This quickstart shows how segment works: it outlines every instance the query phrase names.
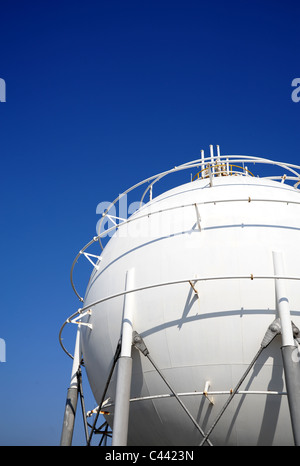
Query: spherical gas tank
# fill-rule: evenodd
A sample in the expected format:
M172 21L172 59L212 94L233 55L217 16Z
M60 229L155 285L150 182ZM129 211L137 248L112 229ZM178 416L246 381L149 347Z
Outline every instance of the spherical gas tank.
M280 254L285 275L291 277L299 276L300 252L300 199L298 190L284 183L250 176L216 176L187 183L167 191L145 204L120 226L104 248L98 266L91 275L84 300L84 307L92 305L92 313L88 318L93 330L86 326L82 328L82 351L89 382L97 402L100 403L121 334L124 304L129 295L134 330L142 337L152 359L165 380L142 352L132 346L133 359L128 439L128 445L199 445L202 440L201 434L164 381L169 383L204 432L208 431L228 398L258 351L268 327L278 317L274 273L274 252ZM281 354L282 337L278 334L262 352L210 435L212 445L294 445ZM300 327L300 297L298 280L284 280L293 323ZM115 370L105 397L108 423L113 426L117 370ZM130 293L124 294L128 288L128 275L130 279Z

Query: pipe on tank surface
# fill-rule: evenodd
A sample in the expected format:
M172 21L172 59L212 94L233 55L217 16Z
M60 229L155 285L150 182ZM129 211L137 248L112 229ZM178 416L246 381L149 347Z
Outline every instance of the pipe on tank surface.
M133 321L133 294L129 293L125 298L122 325L121 348L120 356L118 361L116 390L115 401L114 421L113 426L112 446L127 446L128 428L129 417L130 397L131 382L132 370L132 359L131 355L132 349ZM134 288L134 269L129 269L126 274L126 291Z
M62 431L60 445L63 446L72 446L72 441L74 428L78 397L78 389L79 389L77 373L80 366L81 351L80 348L80 325L78 325L75 346L73 363L72 368L70 385L68 389Z
M298 349L295 344L292 324L290 314L290 309L285 286L284 280L275 279L276 303L281 323L282 343L281 351L282 353L283 364L290 414L295 446L300 446L300 366L298 354ZM278 276L283 276L284 272L283 259L281 251L273 251L274 274Z

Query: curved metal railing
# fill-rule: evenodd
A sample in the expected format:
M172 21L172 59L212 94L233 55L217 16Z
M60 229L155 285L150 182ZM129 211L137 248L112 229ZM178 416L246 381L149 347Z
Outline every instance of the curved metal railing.
M105 302L131 293L135 293L155 288L184 284L189 284L195 292L195 284L199 282L215 281L220 280L267 280L271 279L273 280L277 279L286 280L300 281L300 276L270 275L255 275L253 273L242 275L219 276L195 277L151 284L127 290L123 290L117 293L107 296L89 304L79 309L64 321L59 333L59 339L61 347L66 353L66 354L72 358L72 355L67 351L62 342L62 332L66 325L70 323L75 323L79 324L78 319L87 314L90 313L92 308L97 305ZM84 322L83 325L90 325Z
M193 177L199 179L206 179L211 176L212 178L223 175L230 176L236 175L247 176L256 176L243 164L263 164L269 166L276 166L284 171L283 175L271 175L260 177L265 179L279 180L282 182L294 182L294 187L298 188L300 181L300 173L295 170L300 170L300 166L296 165L279 162L264 158L251 156L240 156L227 155L214 157L212 153L210 157L204 157L202 152L202 157L175 167L171 169L147 178L131 187L118 196L109 206L102 215L102 217L98 223L98 234L83 247L76 256L71 267L70 278L72 287L79 300L83 302L83 299L76 289L73 278L74 267L82 254L91 262L95 268L98 264L94 262L94 258L101 260L101 256L90 254L85 251L95 242L99 242L101 250L103 250L102 238L121 226L143 217L139 216L130 217L129 219L123 219L117 224L110 215L110 211L124 196L143 185L149 184L142 194L140 202L141 207L148 191L150 194L150 201L152 198L153 186L167 176L185 170L189 170L201 167L201 170ZM112 221L112 226L101 233L101 228L106 217ZM238 170L233 169L238 167ZM288 172L288 176L285 172Z
M292 176L285 173L280 176L276 175L263 176L262 178L285 181L295 181L294 187L297 188L300 183L300 173L295 170L300 170L300 166L286 163L273 161L265 158L249 156L241 156L225 155L223 156L202 158L182 164L164 172L152 176L136 184L119 195L109 206L103 214L101 219L98 224L98 235L97 235L101 248L103 249L101 238L110 230L106 230L105 234L101 234L101 227L105 217L109 215L109 212L121 198L144 184L149 183L141 198L140 204L141 206L148 191L151 193L151 200L152 198L152 192L154 184L171 174L177 173L180 171L201 167L202 167L201 172L211 169L211 177L219 176L220 172L215 171L215 167L223 165L234 166L238 166L237 163L245 163L271 165L279 167L286 171L290 172ZM232 175L240 174L254 176L248 169L247 167L243 168L243 172L232 170ZM207 178L207 175L203 175L202 179ZM227 175L231 175L229 168Z
M129 188L112 201L103 214L98 224L97 236L94 236L79 252L76 256L71 266L70 277L72 287L79 300L83 302L84 298L80 295L75 286L73 277L75 265L77 264L79 258L83 255L90 261L94 268L98 268L101 257L101 252L99 256L86 251L91 245L98 242L102 251L103 249L102 239L110 233L128 223L150 215L154 215L158 212L136 215L126 219L120 219L118 224L112 219L117 218L109 214L112 208L126 195L146 184L148 185L142 194L140 202L140 207L142 206L146 195L149 193L152 201L154 185L169 175L187 170L192 170L201 167L201 170L197 172L194 178L211 180L215 177L224 175L229 176L235 175L246 176L256 176L248 168L249 164L254 165L261 165L278 167L284 172L280 175L273 175L261 176L260 178L292 183L297 190L300 184L300 166L259 157L240 155L220 155L218 146L218 155L214 156L212 146L210 146L210 157L204 157L204 151L201 151L201 158L190 161L145 179ZM245 199L226 199L202 202L204 204L221 202L244 201L250 202L249 198ZM112 226L101 233L102 224L108 217L112 222ZM287 202L282 200L258 199L251 199L252 202ZM183 205L168 208L173 209L191 206L195 204ZM299 204L300 202L288 202ZM163 211L159 210L159 214Z

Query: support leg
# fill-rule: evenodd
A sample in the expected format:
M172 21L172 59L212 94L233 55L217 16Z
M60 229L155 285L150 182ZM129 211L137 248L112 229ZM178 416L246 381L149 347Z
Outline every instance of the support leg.
M133 297L131 293L126 295L124 306L124 310L122 324L122 339L120 356L118 361L116 393L113 429L112 446L127 446L128 427L129 417L130 396L132 365L131 351L132 347L133 319ZM134 284L134 270L130 269L127 273L126 282L126 290L132 289Z
M281 322L282 342L281 352L282 350L283 365L287 391L290 414L295 445L300 446L300 364L297 355L297 347L294 340L293 330L291 321L289 303L286 292L284 280L275 279L276 301L278 311ZM284 272L282 255L280 251L273 252L274 271L276 276L283 276Z
M299 361L297 357L295 358L298 352L296 346L286 346L281 348L284 368L285 378L288 396L288 400L295 446L300 446L300 366Z
M78 325L73 362L70 385L67 394L63 424L63 426L60 444L62 446L71 446L75 421L75 416L77 407L78 393L78 381L77 372L79 368L80 364L81 351L80 350L80 325Z
M132 358L121 356L118 362L118 366L115 410L114 417L113 431L112 446L126 446L127 444L128 429L130 398L131 379L132 367Z

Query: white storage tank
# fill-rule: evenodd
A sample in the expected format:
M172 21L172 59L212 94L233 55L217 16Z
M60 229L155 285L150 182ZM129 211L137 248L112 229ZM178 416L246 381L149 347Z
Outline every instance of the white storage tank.
M218 153L171 170L170 174L183 169L198 173L193 180L166 191L144 204L127 220L114 219L118 226L102 252L90 278L84 298L83 309L91 311L81 320L89 325L81 326L81 350L90 385L97 403L101 402L122 330L122 321L126 300L132 316L132 327L142 338L156 367L136 347L132 347L132 371L128 433L128 445L200 445L203 439L201 431L208 432L234 388L259 350L266 331L278 315L275 287L274 254L279 254L284 276L291 278L284 280L292 320L295 326L300 326L299 266L300 262L300 200L298 187L299 176L294 167L259 158L235 156L222 156ZM293 438L281 352L282 340L279 334L261 353L208 438L212 445L293 445ZM105 417L113 429L116 389L117 371L115 369L105 395L105 404L102 409L110 413ZM270 178L273 166L279 166L282 174ZM258 178L263 162L268 167L266 176ZM178 401L170 387L176 392L186 409ZM163 177L165 173L149 180L155 181Z

